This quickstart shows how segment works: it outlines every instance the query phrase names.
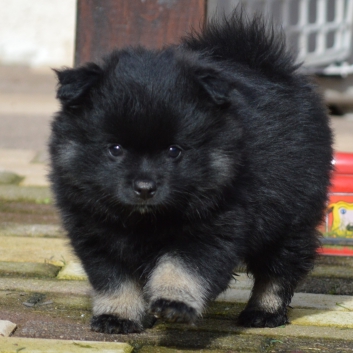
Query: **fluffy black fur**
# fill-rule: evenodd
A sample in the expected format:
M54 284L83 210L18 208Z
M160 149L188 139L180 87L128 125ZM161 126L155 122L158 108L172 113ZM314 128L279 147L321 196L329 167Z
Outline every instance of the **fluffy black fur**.
M99 64L90 63L78 68L57 71L59 84L57 96L63 106L53 121L50 145L52 186L65 228L94 288L92 329L96 331L129 333L141 331L145 312L172 321L195 321L207 303L227 288L233 269L243 261L255 280L252 297L238 320L244 326L273 327L287 322L286 309L291 300L295 286L312 267L319 241L316 229L323 217L331 169L332 139L325 107L308 78L299 73L293 57L286 49L282 35L276 33L258 18L252 21L236 12L231 19L220 24L211 22L200 34L195 33L183 39L180 45L153 51L138 47L114 51Z

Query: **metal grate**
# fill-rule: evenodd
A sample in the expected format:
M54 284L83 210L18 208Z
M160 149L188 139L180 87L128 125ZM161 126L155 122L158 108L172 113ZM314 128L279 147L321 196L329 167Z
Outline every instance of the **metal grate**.
M281 24L287 35L289 47L298 55L297 62L304 62L305 66L320 66L345 61L351 53L352 37L353 7L353 0L208 0L208 14L209 18L216 17L220 17L224 14L230 13L240 2L243 8L251 15L255 13L263 13L265 18L269 18L276 23Z

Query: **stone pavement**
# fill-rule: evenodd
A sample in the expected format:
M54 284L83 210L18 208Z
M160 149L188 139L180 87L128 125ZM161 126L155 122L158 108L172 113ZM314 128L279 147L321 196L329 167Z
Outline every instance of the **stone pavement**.
M241 270L236 282L212 304L202 319L194 326L157 322L153 327L138 335L107 335L89 331L90 305L89 295L90 289L84 272L69 246L52 201L46 176L48 172L46 148L50 119L57 106L54 98L55 78L50 72L34 72L25 68L5 68L0 66L0 296L0 353L17 352L137 352L145 353L212 352L353 352L353 258L343 257L319 257L314 271L298 288L289 310L290 325L272 329L245 329L236 325L236 318L248 299L252 282ZM336 135L336 149L353 152L353 120L348 113L344 118L333 118L332 122Z
M45 187L2 185L0 189L0 320L16 324L16 328L10 337L0 337L0 352L18 352L22 347L24 352L129 352L133 349L137 352L232 352L340 352L353 351L353 258L343 257L320 257L310 277L302 283L294 297L289 310L290 325L272 329L246 329L236 325L236 318L249 297L252 280L240 270L236 280L231 283L230 288L214 302L201 320L194 326L158 322L150 329L141 334L121 335L107 335L89 331L90 305L89 294L90 288L83 270L68 244L53 205L49 190ZM0 324L0 333L7 334ZM15 328L10 326L9 332Z

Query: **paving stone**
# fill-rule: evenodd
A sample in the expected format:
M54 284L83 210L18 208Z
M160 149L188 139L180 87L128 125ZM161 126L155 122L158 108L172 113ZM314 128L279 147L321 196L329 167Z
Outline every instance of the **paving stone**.
M316 266L313 270L310 275L313 276L317 277L334 278L352 278L353 276L353 269L341 266Z
M237 326L235 320L228 320L212 319L213 318L200 320L196 325L190 325L170 323L166 324L162 323L157 323L153 330L159 330L163 331L168 330L176 330L194 332L210 332L221 333L221 332L254 336L276 338L281 339L284 337L292 337L316 339L321 339L344 340L353 342L353 330L350 328L345 328L329 326L305 326L293 324L290 324L274 328L246 328Z
M37 203L33 202L25 201L5 201L0 199L0 219L1 229L5 229L5 230L17 225L17 226L21 227L21 225L25 227L28 225L59 225L60 223L58 212L52 204ZM28 236L30 234L24 234L24 236Z
M291 325L310 326L334 327L344 329L353 328L353 297L338 296L338 299L334 296L330 296L320 303L324 296L322 295L310 295L308 300L306 294L296 293L291 304L293 309L290 309L288 314ZM211 317L227 317L236 318L242 308L239 304L245 304L250 295L250 292L245 290L239 290L240 294L235 302L238 304L238 307L233 308L231 303L224 303L225 307L223 311L219 306L215 309L211 307L206 315L211 315ZM217 299L217 301L222 301L222 297Z
M328 341L324 339L319 339L313 342L312 340L291 338L290 339L284 338L282 340L278 340L274 339L270 341L269 347L267 348L266 353L326 353L345 353L353 351L353 344L350 342L334 342Z
M353 342L349 341L341 341L331 340L319 338L314 340L310 339L292 337L288 338L284 337L280 339L272 339L270 346L266 352L267 353L329 353L345 353L353 351Z
M50 263L54 265L63 266L67 262L73 261L74 262L78 262L77 258L73 253L67 239L51 238L41 238L19 237L12 237L0 236L0 257L1 261L18 262Z
M36 159L37 153L36 151L16 149L0 149L0 168L21 176L23 176L21 181L21 185L26 186L32 185L33 186L48 186L49 184L47 176L48 172L48 168L45 164L41 163L31 164L32 161Z
M17 325L12 322L7 320L0 320L0 337L6 337L10 336L11 333L15 330L16 326Z
M42 151L37 152L34 157L31 161L30 163L37 163L48 164L50 159L49 154L50 153L46 150L42 150Z
M52 279L23 278L8 278L2 277L0 281L0 294L2 290L3 291L32 292L55 293L68 294L86 296L90 292L91 288L88 282L84 281L66 281L64 280L60 281Z
M40 203L52 203L52 195L48 187L40 186L27 186L5 185L0 185L0 200L4 201L8 200L9 201L28 201Z
M346 258L332 257L326 256L326 258L333 258L325 260L323 258L314 268L303 282L299 287L303 287L303 283L307 281L309 286L311 281L313 280L317 282L317 279L320 278L327 280L342 279L352 280L353 284L353 258ZM246 289L252 288L253 282L252 276L245 273L238 272L238 273L234 280L231 280L230 287ZM323 265L324 261L327 261L325 265Z
M59 225L45 224L10 224L12 223L2 224L0 222L0 236L9 236L32 237L42 237L57 238L61 238L65 236L65 231Z
M44 115L48 118L41 123L46 123L48 119L54 112L58 110L58 103L55 99L55 95L53 91L53 87L46 91L38 92L33 92L36 89L37 83L36 81L32 86L32 91L31 92L10 92L7 87L6 92L0 92L0 114L4 115L9 114L18 114L25 116L36 114ZM26 127L22 127L22 130L26 131ZM48 82L50 82L53 80L49 77ZM35 135L31 137L35 139ZM2 75L2 81L3 79L3 73Z
M88 321L92 313L91 298L87 295L78 295L67 293L44 292L37 288L37 291L27 292L10 290L4 291L0 291L0 307L3 318L9 319L9 317L6 318L3 314L4 310L13 311L26 314L33 312L40 314L50 314L53 320L58 317L63 317L80 318L80 322L85 316Z
M1 167L14 164L23 165L30 164L32 160L33 160L37 153L37 152L32 150L14 149L4 149L0 148L0 165Z
M343 311L353 311L353 296L331 295L321 294L299 293L295 293L292 300L290 305L294 308L312 308L320 310ZM250 296L250 290L233 288L229 288L216 299L217 301L221 301L233 303L245 303L249 300Z
M41 278L43 277L52 278L56 277L60 269L61 268L48 263L44 263L40 264L38 263L18 262L0 262L0 276L23 277L37 277Z
M348 271L350 269L348 268L353 268L353 257L349 256L327 256L321 255L317 257L316 262L317 265L341 266L345 267Z
M296 309L289 311L289 318L290 322L294 325L313 326L324 326L340 328L353 328L353 311L331 311L307 309Z
M130 353L134 349L129 345L125 343L121 343L81 341L50 340L41 339L6 337L0 337L0 353L17 353L21 351L31 353L66 353L64 352L77 353L83 352L86 353L94 352L107 353Z
M295 293L291 303L291 306L299 308L313 308L322 310L339 311L353 311L353 296L337 295L318 294L302 293Z
M333 277L329 278L321 277L314 277L310 276L305 279L296 289L297 292L310 293L321 294L340 295L344 295L353 296L353 282L352 278L339 278Z

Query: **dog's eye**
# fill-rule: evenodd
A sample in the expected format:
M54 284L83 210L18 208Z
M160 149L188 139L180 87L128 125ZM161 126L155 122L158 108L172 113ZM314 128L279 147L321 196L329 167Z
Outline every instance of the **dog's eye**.
M123 150L121 146L122 145L111 145L109 148L109 152L111 156L116 157L121 156L123 152Z
M181 154L182 150L179 146L170 146L169 149L168 153L169 157L173 158L174 159L178 158Z

